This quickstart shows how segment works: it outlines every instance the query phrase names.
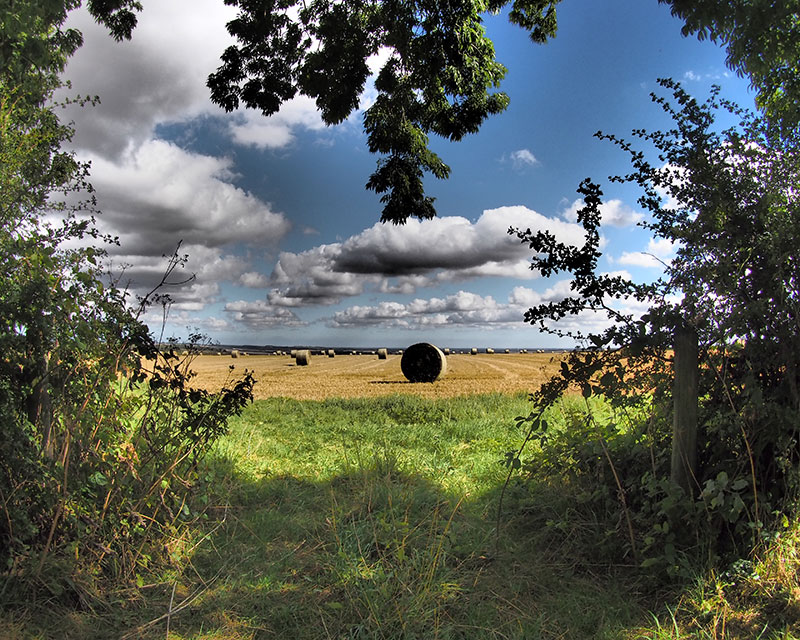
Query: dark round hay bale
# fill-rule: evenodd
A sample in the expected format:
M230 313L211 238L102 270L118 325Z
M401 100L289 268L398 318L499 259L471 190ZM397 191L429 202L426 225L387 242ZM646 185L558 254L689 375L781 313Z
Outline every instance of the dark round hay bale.
M388 352L386 348L379 348L377 351L378 359L387 359Z
M430 343L417 343L407 348L404 352L401 359L401 369L405 377L411 382L432 382L444 376L447 370L446 358L442 351Z
M335 350L333 349L328 349L327 352L328 357L332 358L335 357Z
M310 363L311 353L309 350L297 350L295 357L296 365L302 366L306 366Z
M472 348L470 352L471 355L475 355L478 354L478 349L476 348Z

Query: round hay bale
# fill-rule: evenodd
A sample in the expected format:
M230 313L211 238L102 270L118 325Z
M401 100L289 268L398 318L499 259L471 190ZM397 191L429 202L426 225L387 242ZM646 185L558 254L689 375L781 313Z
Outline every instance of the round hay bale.
M450 348L444 348L443 351L444 355L450 355L451 351Z
M486 350L485 350L487 354L494 354L495 352L493 348L486 348Z
M290 355L293 359L296 358L297 352L297 350L291 350L290 353Z
M335 350L333 349L328 349L327 352L328 357L332 358L335 357Z
M472 348L470 352L471 355L475 355L478 354L478 349L476 348Z
M401 369L405 377L411 382L433 382L446 374L447 368L447 362L444 353L435 346L429 343L418 343L406 348L401 359Z
M232 350L230 354L231 356L231 358L238 358L239 356L239 351L237 350Z
M297 350L295 358L296 365L301 366L305 366L309 365L311 356L310 350Z
M510 354L510 349L506 348L503 353Z
M383 360L388 358L387 357L388 353L386 348L379 348L377 351L378 359L379 359Z

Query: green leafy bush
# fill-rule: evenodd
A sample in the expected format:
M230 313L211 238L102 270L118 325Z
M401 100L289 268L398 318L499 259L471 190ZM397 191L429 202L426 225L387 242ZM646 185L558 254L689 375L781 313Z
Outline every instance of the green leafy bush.
M168 559L184 523L198 517L199 465L203 455L225 430L228 417L239 413L252 397L253 378L249 371L214 395L191 387L190 357L180 359L173 348L159 346L139 317L157 298L147 298L134 305L103 271L102 240L93 223L93 198L87 166L62 149L73 131L60 122L50 101L58 82L59 62L45 62L28 77L13 65L0 70L0 390L0 593L9 597L26 589L45 589L51 596L83 599L95 592L95 580L103 575L131 581L151 560ZM56 29L45 21L31 26L30 39L41 35L43 46L61 46L50 38ZM168 271L177 265L177 256L166 267Z
M586 233L583 247L564 244L547 231L508 230L534 251L532 267L546 277L563 271L572 276L571 296L527 310L526 320L553 334L572 337L581 345L563 362L561 373L533 394L534 412L519 421L527 433L519 449L506 454L509 467L525 469L531 479L568 485L607 531L615 528L622 555L670 575L686 576L703 565L746 558L765 541L781 518L795 513L798 494L800 391L798 357L800 342L797 320L800 276L797 259L800 130L781 128L720 98L718 88L701 104L672 80L659 81L673 96L652 95L653 100L674 122L668 131L634 130L631 135L639 144L598 132L630 157L632 172L611 181L634 184L641 190L640 205L648 215L640 224L660 240L673 244L676 254L657 281L641 285L622 275L604 274L599 270L602 191L587 178L579 188L585 204L576 217ZM566 316L590 312L607 318L607 328L594 334L559 329L558 322ZM548 412L570 388L580 390L585 406L566 410L567 427L552 429ZM614 413L601 411L590 401L600 394ZM635 410L646 399L652 399L650 418ZM725 130L715 123L720 115L737 123ZM648 306L640 316L619 301ZM540 445L522 457L523 449L533 441Z

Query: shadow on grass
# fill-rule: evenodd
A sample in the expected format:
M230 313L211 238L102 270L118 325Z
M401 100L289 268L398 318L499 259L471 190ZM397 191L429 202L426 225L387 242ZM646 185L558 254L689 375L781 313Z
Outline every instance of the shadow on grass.
M338 638L608 638L625 625L642 619L644 613L612 575L579 575L572 564L554 556L533 537L521 538L507 531L498 550L494 539L496 492L468 499L444 493L439 485L420 475L399 469L395 460L383 456L366 467L349 469L323 482L286 475L257 478L240 475L229 460L216 460L216 474L227 479L217 490L227 501L212 508L218 520L207 540L199 546L176 588L172 609L189 604L170 617L172 638ZM153 620L170 609L171 589L166 587L148 606ZM165 619L156 624L139 628L132 637L164 637Z
M57 620L0 617L0 638L113 638L233 640L271 638L304 639L396 639L651 638L756 638L764 629L789 628L800 618L795 597L785 593L754 593L750 610L679 611L683 625L711 631L687 635L673 629L669 621L682 594L666 594L654 601L651 585L641 584L648 600L637 591L638 574L630 567L593 563L591 549L581 550L580 532L555 531L547 527L548 505L558 511L570 497L548 495L520 508L530 493L512 488L507 500L516 519L503 523L499 546L495 544L494 518L500 486L478 496L450 495L428 477L399 468L397 461L385 455L360 468L348 468L322 481L285 474L255 478L239 471L231 459L215 459L211 466L218 480L215 489L219 502L209 508L209 524L184 550L189 562L179 575L143 589L140 597L119 608L65 616ZM660 625L647 610L662 611Z
M368 400L340 399L312 403L280 398L260 401L232 425L229 439L208 464L213 479L208 521L169 546L176 559L172 568L154 567L144 586L99 597L94 609L59 606L57 601L19 602L17 610L0 611L0 638L161 638L194 640L274 638L303 639L375 639L670 638L756 638L766 626L791 629L798 617L796 595L755 585L747 605L734 610L717 593L661 592L625 561L625 534L615 520L593 512L575 486L509 486L498 545L495 538L495 516L504 473L497 463L519 437L507 417L527 410L527 398L491 394L435 402L403 395ZM683 631L673 631L671 615L676 611Z

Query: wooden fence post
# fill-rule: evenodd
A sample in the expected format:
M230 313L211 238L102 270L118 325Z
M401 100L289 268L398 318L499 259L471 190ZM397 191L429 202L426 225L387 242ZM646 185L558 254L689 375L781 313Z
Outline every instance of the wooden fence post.
M673 399L673 434L671 460L671 481L682 487L688 496L694 494L697 450L698 373L698 335L694 328L683 323L674 330L674 376Z

